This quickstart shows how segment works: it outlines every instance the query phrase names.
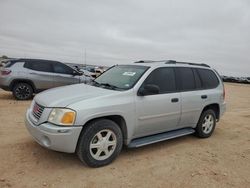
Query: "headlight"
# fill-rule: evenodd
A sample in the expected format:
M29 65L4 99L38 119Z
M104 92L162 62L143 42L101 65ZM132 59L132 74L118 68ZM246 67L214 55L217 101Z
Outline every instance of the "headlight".
M60 108L54 108L51 112L48 119L49 122L55 124L65 126L72 126L74 123L76 114L75 111L71 110L72 109Z

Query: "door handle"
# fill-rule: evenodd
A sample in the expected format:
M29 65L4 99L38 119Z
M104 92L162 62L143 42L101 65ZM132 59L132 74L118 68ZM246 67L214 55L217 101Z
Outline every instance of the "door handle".
M203 99L207 99L207 95L202 95L201 98Z
M179 101L179 99L177 98L172 98L171 101L173 103L175 103Z

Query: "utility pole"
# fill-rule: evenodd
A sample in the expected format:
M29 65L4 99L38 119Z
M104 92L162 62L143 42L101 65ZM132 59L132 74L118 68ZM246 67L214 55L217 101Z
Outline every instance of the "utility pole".
M87 66L86 61L86 49L84 47L84 65L85 65L84 69L86 70L86 64ZM85 79L84 83L86 84L87 83L86 76ZM84 75L84 72L83 73Z
M84 60L85 68L87 66L86 57L86 49L84 49Z

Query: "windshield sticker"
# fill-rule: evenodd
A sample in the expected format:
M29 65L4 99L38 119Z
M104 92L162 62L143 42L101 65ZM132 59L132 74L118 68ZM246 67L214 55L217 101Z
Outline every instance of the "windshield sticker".
M125 87L130 87L130 85L129 84L125 84Z
M124 72L123 75L126 76L133 76L137 73L135 72Z

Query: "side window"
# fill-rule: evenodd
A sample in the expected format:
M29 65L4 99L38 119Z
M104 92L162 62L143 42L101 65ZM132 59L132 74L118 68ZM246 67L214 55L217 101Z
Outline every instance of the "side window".
M146 79L143 84L144 85L148 84L157 85L160 89L160 94L165 93L175 92L176 90L176 84L175 77L175 73L173 68L159 68L155 70L146 78Z
M7 68L8 68L15 64L17 61L10 61L6 63L4 67Z
M73 72L73 69L72 69L69 67L61 63L57 62L56 62L54 63L53 64L54 71L55 73L66 74L71 74L72 76Z
M196 89L202 89L202 85L200 77L196 69L193 69L194 77L195 79Z
M24 68L31 69L31 62L27 61L24 63Z
M26 62L24 65L25 68L31 69L36 71L47 72L53 72L51 63L47 61L28 61L30 62Z
M195 85L195 81L194 74L191 68L181 67L182 68L177 68L178 75L180 79L180 84L182 92L183 91L189 91L194 90L196 89Z
M213 71L206 69L197 69L201 79L203 86L203 88L208 89L214 88L218 86L219 85L219 81L217 77Z

